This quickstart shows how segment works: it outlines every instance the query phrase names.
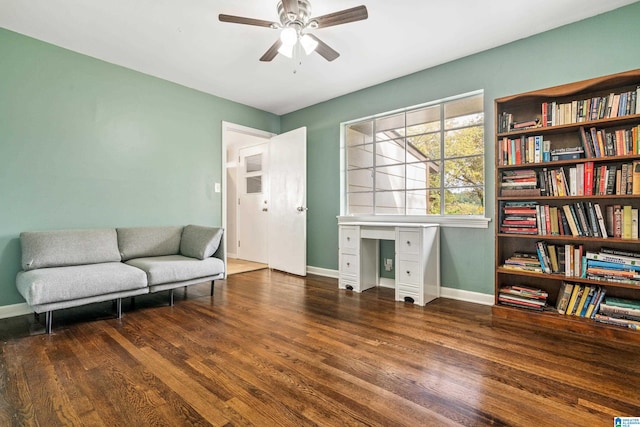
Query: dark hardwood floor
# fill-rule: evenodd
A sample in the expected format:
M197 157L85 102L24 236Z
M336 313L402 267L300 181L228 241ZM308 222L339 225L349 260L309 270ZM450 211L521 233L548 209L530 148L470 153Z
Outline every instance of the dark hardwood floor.
M168 307L166 293L136 298L135 307L123 303L124 315L120 320L112 318L111 304L102 304L54 313L53 335L43 335L44 327L29 316L0 320L0 425L58 426L177 426L200 425L231 426L337 426L360 425L383 426L507 425L520 426L613 426L613 416L640 416L640 347L492 319L490 307L440 298L424 307L393 301L392 289L371 290L360 294L338 290L336 280L313 276L304 279L268 270L233 275L216 283L214 296L210 298L208 283L191 287L184 300L177 291L175 307Z

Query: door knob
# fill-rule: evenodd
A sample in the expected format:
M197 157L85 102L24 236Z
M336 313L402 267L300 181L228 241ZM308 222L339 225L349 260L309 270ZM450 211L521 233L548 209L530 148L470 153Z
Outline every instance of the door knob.
M297 207L297 211L302 212L306 211L309 209L307 208L302 206L298 206L300 207Z
M263 212L267 212L268 211L268 207L267 209L266 207L262 209Z

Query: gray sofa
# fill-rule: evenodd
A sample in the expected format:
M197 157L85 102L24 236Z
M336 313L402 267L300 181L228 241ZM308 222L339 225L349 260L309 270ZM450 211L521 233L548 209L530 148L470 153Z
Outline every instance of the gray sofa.
M121 298L169 290L169 303L173 306L173 292L175 288L211 281L211 292L213 296L214 280L225 278L226 271L224 259L223 230L219 228L190 225L171 227L146 227L28 232L21 233L20 238L22 249L22 269L16 277L16 288L36 314L46 312L46 331L52 333L52 311L92 303L112 300L116 302L117 317L121 317Z

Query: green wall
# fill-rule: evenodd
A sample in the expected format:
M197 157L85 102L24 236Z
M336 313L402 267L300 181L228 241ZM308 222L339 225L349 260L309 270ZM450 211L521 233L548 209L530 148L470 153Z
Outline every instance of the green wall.
M23 230L185 224L221 225L221 194L213 191L214 182L221 182L221 121L227 121L277 133L280 129L280 117L190 89L41 42L0 28L0 306L24 302L15 289L15 277L20 265L19 233Z
M276 133L307 125L308 133L308 265L337 270L339 195L339 126L341 122L479 89L485 89L487 216L493 218L493 98L640 67L640 3L360 91L280 117L94 59L0 29L0 247L0 306L23 302L15 289L15 278L20 262L19 233L24 230L198 223L217 226L221 220L221 195L213 192L213 182L221 182L221 124L223 120ZM488 229L443 228L441 236L442 286L491 294L493 289L493 222Z
M329 269L338 269L337 251L338 238L336 217L339 213L339 138L339 123L379 113L480 89L485 90L485 133L486 145L485 168L487 216L494 219L494 158L494 124L493 99L504 96L640 67L640 2L584 21L541 34L356 92L282 116L282 130L287 131L302 126L308 126L308 159L308 193L309 220L308 235L308 264ZM441 234L442 286L489 294L493 294L494 232L492 221L488 229L443 228Z

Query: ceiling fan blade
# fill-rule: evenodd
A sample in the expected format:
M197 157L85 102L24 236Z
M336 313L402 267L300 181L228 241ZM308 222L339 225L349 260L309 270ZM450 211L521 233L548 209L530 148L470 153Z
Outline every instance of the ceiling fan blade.
M236 16L223 14L219 14L219 20L222 22L234 23L241 24L271 28L276 28L280 27L280 24L270 21L256 19Z
M318 44L315 51L328 61L332 61L338 58L340 54L318 38L312 34L308 34L308 36L315 40Z
M282 0L282 3L284 11L288 14L292 14L293 16L297 16L299 11L298 6L298 0Z
M323 28L367 19L368 15L367 8L363 5L332 13L312 19L318 23L318 28Z
M263 55L260 59L260 61L264 62L268 62L273 60L277 55L278 53L278 49L282 46L282 42L279 38Z

